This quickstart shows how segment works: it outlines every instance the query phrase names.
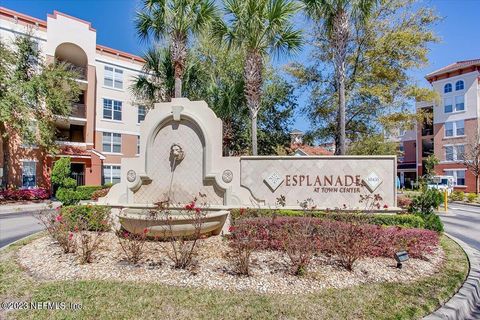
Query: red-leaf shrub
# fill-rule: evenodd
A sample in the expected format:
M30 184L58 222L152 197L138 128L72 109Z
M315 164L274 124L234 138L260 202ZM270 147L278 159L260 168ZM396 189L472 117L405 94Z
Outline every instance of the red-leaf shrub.
M228 237L230 239L229 244L231 250L228 252L227 257L233 264L237 272L242 275L249 276L250 274L250 258L252 253L258 246L258 241L256 238L256 229L242 227L238 228L232 226L229 228L230 234Z
M38 188L36 189L24 189L12 190L14 189L4 190L0 191L0 202L5 201L14 201L37 200L42 200L49 199L50 195L47 189Z
M404 196L399 196L397 199L397 203L398 207L405 209L409 208L412 202L412 199Z
M285 230L294 230L298 233L305 229L307 224L311 226L311 241L309 245L313 245L316 252L321 252L336 256L342 266L351 269L356 260L366 257L387 257L392 258L395 252L402 250L406 250L412 258L424 258L438 247L439 237L437 232L421 229L411 229L396 227L385 227L374 225L342 222L315 218L293 217L276 217L272 218L256 218L239 221L234 227L236 231L240 233L249 230L255 230L252 234L255 238L255 250L286 250L286 241L293 241L292 237L287 240ZM296 245L288 244L298 249L304 239L299 238ZM307 247L302 249L308 252Z

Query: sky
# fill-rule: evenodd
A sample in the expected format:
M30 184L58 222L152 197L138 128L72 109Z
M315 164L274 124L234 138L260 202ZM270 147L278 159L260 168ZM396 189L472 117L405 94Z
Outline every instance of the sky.
M0 6L26 14L46 21L47 14L56 10L90 22L97 31L97 43L134 54L141 55L147 45L140 41L135 32L133 22L136 10L140 8L140 0L0 0ZM480 40L477 21L480 10L480 0L423 0L424 4L435 8L443 20L435 26L434 30L441 40L437 43L430 46L429 65L421 69L410 71L418 84L425 87L429 85L424 76L428 73L456 61L480 58ZM309 58L308 46L301 53L295 56L281 59L274 63L279 66L292 61L306 62ZM308 130L309 126L308 120L297 110L294 126L301 130ZM302 96L299 100L300 107L309 100Z

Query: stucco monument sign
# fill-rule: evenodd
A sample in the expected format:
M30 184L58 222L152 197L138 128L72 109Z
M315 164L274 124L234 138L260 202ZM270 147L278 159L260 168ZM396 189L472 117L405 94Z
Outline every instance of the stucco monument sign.
M168 200L172 203L188 204L200 192L213 210L221 210L238 207L274 207L281 196L285 197L286 207L299 208L299 202L310 198L318 208L335 208L362 209L364 205L360 201L362 197L377 195L381 197L381 205L390 208L396 207L396 192L395 188L396 156L264 156L226 157L222 156L222 123L204 101L193 101L184 98L165 103L159 103L149 112L141 126L140 157L122 159L121 170L121 182L113 186L108 195L100 200L104 204L126 209L151 207L158 202Z

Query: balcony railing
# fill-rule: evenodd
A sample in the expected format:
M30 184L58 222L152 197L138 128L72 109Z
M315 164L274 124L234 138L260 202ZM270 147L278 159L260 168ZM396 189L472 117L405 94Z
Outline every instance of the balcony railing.
M86 108L84 104L76 103L72 105L71 110L70 116L72 117L79 118L86 118Z
M85 80L87 80L87 71L86 67L77 66L70 63L67 63L66 65L66 69L73 72L77 73L76 79Z

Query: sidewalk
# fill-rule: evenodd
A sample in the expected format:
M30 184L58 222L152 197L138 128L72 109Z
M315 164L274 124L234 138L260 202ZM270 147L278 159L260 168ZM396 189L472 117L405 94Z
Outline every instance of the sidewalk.
M61 202L57 201L51 201L47 202L38 203L18 204L10 204L0 205L0 215L3 214L21 213L23 212L38 211L42 210L47 209L50 207L54 209L60 206L61 206Z

